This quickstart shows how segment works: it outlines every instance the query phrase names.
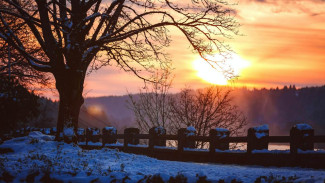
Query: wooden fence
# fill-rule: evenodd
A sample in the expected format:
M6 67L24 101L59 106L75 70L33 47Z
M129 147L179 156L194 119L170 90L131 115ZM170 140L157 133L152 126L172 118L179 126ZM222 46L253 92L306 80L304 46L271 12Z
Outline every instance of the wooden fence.
M107 127L103 129L101 134L99 129L92 128L82 129L78 129L78 136L79 146L85 149L99 149L103 147L111 148L130 153L141 154L165 160L200 162L252 165L277 166L295 166L325 169L325 151L314 151L314 147L315 143L325 143L325 135L314 136L314 130L308 124L298 124L291 128L289 136L269 136L269 130L266 125L252 128L248 130L247 136L237 137L233 137L229 136L230 132L226 129L219 128L210 130L209 136L197 136L193 127L179 129L177 135L170 135L166 134L166 130L160 127L151 128L148 134L140 134L138 128L128 128L124 130L124 134L117 134L115 127ZM290 151L268 151L269 144L285 143L290 145ZM243 143L247 144L247 150L238 151L229 149L229 143ZM196 149L196 142L206 142L208 149ZM166 147L167 141L177 141L174 147ZM144 139L148 141L148 145L140 145L140 139ZM123 141L123 144L118 142L118 140ZM55 131L51 130L52 134Z
M84 138L84 144L79 146L85 149L90 149L106 147L116 149L126 152L145 155L165 160L200 162L220 163L229 164L255 165L272 166L295 166L325 169L325 151L314 151L314 143L325 143L325 136L314 136L314 130L308 125L296 125L290 131L290 136L269 136L269 130L265 126L252 128L248 130L247 136L241 137L233 137L229 136L229 131L225 129L212 129L208 136L197 136L192 128L187 128L179 129L177 135L167 135L164 128L154 128L150 129L149 134L140 134L138 128L131 128L125 129L124 134L109 133L92 135L91 130L78 138ZM268 146L272 143L283 143L290 144L290 151L268 151ZM247 150L243 151L229 150L229 143L243 143L247 144ZM209 149L198 149L194 146L198 141L203 142L207 142ZM167 140L177 141L177 147L166 147ZM149 141L148 145L143 145L139 144L141 138ZM99 142L99 139L102 139L102 146L94 145L90 141ZM123 144L117 143L118 139L123 140Z
M122 139L124 141L123 146L125 148L139 146L139 139L145 139L149 140L147 149L160 148L166 147L166 141L170 140L177 141L177 147L175 150L182 152L185 148L195 150L195 142L199 141L202 142L208 142L209 146L209 152L212 153L229 150L229 143L247 143L247 153L254 153L254 150L267 150L270 143L285 143L290 144L290 153L295 153L307 151L311 154L314 149L314 143L325 143L325 135L315 137L313 129L309 129L301 130L296 127L291 128L290 136L269 136L269 132L268 129L259 130L257 127L248 129L248 135L244 137L229 137L229 131L225 129L212 129L209 136L196 136L194 131L192 135L187 135L191 132L184 128L180 129L177 135L169 135L160 132L154 133L160 128L152 128L149 134L139 134L139 130L136 128L126 128L123 134L110 133L108 134L91 134L91 131L83 135L79 135L79 141L84 142L88 145L88 142L98 142L102 139L103 146L106 144L111 144L108 146L114 146L118 139Z

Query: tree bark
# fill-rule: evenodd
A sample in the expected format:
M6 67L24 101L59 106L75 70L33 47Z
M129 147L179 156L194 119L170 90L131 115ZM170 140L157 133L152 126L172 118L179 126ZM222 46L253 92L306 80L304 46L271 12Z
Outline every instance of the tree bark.
M64 136L64 128L73 128L74 134L72 138L72 142L76 143L77 138L76 137L78 125L78 121L80 109L83 103L84 103L84 99L82 95L83 91L83 87L85 76L84 72L67 70L65 72L61 72L55 75L56 83L56 87L59 93L60 98L59 105L59 109L57 125L57 132L56 139L61 141Z

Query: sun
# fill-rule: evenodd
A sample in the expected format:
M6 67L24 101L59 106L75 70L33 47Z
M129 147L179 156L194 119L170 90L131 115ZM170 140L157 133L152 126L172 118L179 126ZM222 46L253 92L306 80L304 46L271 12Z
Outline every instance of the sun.
M103 110L101 107L102 106L96 105L92 105L88 106L87 111L92 115L96 115L94 116L102 114Z
M227 85L230 78L226 78L222 71L216 66L214 69L211 65L201 58L193 61L193 67L197 72L197 76L209 83L215 84L218 85ZM248 67L249 65L250 67L250 62L241 58L239 55L235 54L231 54L229 58L226 62L221 64L222 68L230 68L232 69L235 76L240 75L240 73L243 69ZM215 55L212 59L211 57L208 59L215 60L220 60L220 56Z

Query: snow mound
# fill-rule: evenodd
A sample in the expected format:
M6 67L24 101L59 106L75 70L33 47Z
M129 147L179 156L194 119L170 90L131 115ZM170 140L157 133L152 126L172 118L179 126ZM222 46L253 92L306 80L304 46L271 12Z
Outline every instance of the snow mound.
M53 142L53 141L55 138L54 136L46 135L38 131L31 131L28 136L20 137L11 139L7 141L6 141L2 144L1 144L0 148L5 148L12 149L15 153L28 151L32 149L39 148L36 146L40 143Z
M28 137L32 139L35 139L45 141L52 141L56 138L55 137L50 135L46 135L38 131L33 131L29 133Z

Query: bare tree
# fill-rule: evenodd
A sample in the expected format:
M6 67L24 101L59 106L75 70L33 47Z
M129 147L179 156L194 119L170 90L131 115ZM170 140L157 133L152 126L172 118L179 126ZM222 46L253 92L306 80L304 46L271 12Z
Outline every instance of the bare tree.
M141 131L148 133L150 128L159 126L161 127L168 128L169 123L171 115L170 110L171 112L170 100L172 100L171 96L168 92L171 86L172 81L170 78L170 74L169 70L165 70L162 73L156 72L155 82L149 83L145 86L144 90L140 90L138 94L133 95L129 93L129 107L134 113L136 122Z
M171 82L167 82L167 84L158 83L154 83L152 88L144 90L140 90L140 93L136 95L130 95L130 107L134 112L136 121L140 129L145 132L148 132L151 127L161 126L167 129L168 133L177 134L178 129L190 126L192 126L197 130L195 135L207 136L209 135L209 131L214 128L225 128L229 130L231 135L237 135L243 132L243 127L248 123L243 113L239 111L238 107L232 104L231 90L215 86L197 90L186 88L181 90L180 93L174 94L169 93L168 91L171 86ZM197 147L203 148L205 143L197 142Z
M225 128L229 130L231 135L236 135L241 132L242 128L247 124L246 118L241 111L238 110L238 107L232 104L230 95L231 91L227 89L216 86L212 86L204 89L200 89L196 91L191 89L184 89L176 96L172 102L170 129L178 129L182 127L191 126L195 127L196 131L196 135L209 136L209 130L217 127L220 128ZM197 145L203 147L204 143L197 143Z
M223 43L224 38L228 38L237 33L238 23L233 19L234 14L225 0L175 1L164 0L160 1L140 0L118 0L102 2L101 0L1 0L2 5L0 9L0 38L16 49L28 62L34 69L43 72L51 73L54 77L60 97L58 120L58 135L65 128L74 128L74 133L76 133L80 108L84 101L82 94L86 72L114 62L123 70L128 71L145 80L151 79L140 73L141 69L151 72L155 65L162 67L168 67L168 60L163 48L169 45L170 41L168 30L173 27L182 32L195 52L210 63L217 62L207 59L207 55L218 52L223 55L229 48ZM22 42L20 36L15 33L7 17L18 20L27 25L26 29L31 35L30 39L35 41L43 56L32 52L31 45Z

